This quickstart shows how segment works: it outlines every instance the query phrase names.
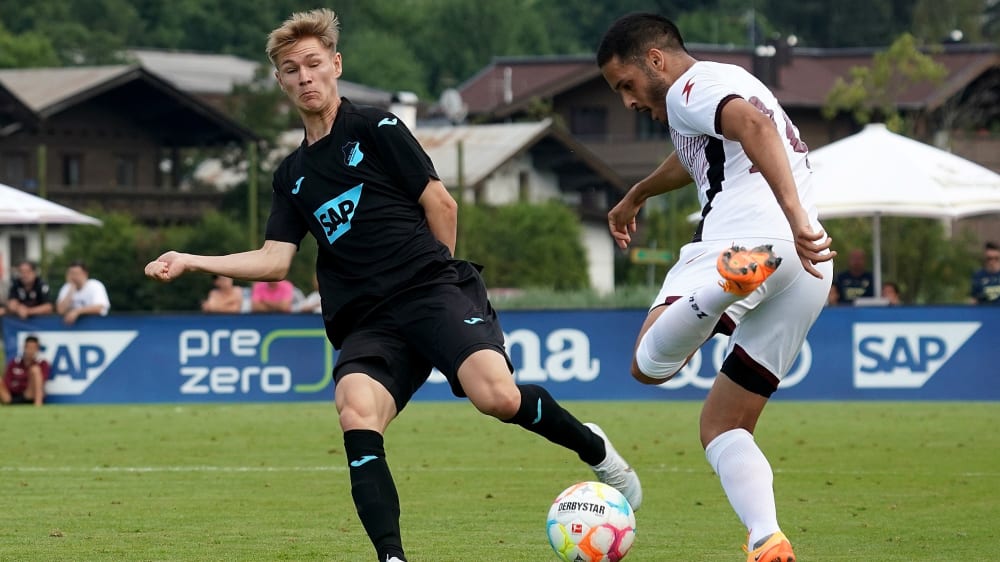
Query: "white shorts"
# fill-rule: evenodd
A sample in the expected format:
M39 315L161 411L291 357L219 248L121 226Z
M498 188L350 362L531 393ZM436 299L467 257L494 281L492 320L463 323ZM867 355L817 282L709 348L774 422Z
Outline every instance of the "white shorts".
M774 253L784 260L776 270L757 290L727 308L721 323L727 324L726 316L735 324L727 349L727 358L735 352L745 364L775 387L791 368L800 350L808 332L825 305L832 281L833 271L832 260L814 265L824 277L819 280L804 270L800 263L793 243L785 240L758 238L739 239L738 244L748 248L768 244L772 245ZM733 245L733 241L704 241L687 244L681 248L677 264L670 269L651 308L661 305L678 297L686 297L707 284L718 284L721 278L716 265L719 254Z

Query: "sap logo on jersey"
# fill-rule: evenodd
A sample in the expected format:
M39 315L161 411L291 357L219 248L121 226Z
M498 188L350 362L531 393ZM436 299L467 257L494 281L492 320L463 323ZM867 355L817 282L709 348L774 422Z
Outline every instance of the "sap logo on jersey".
M130 330L121 331L51 331L33 332L45 346L45 356L49 359L51 367L50 378L46 385L46 392L51 395L81 395L91 386L132 342L138 336L138 331ZM20 345L29 333L25 332L19 336Z
M981 326L981 322L928 322L924 323L856 323L853 327L853 362L854 384L856 388L908 389L920 389L965 343Z
M313 213L323 228L329 243L333 243L351 229L351 220L358 205L363 189L363 184L359 184L338 197L327 202L321 206Z

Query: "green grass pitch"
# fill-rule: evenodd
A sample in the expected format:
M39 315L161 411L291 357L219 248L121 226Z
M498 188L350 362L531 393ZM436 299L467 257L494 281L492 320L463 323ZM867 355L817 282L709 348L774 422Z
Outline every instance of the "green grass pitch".
M9 407L0 409L0 561L204 561L281 560L374 561L374 554L354 512L340 433L332 403L287 404ZM774 468L779 518L801 561L997 560L1000 533L1000 403L808 403L775 401L767 407L756 435ZM482 416L465 402L411 404L387 434L387 450L403 503L404 543L413 562L554 560L545 536L544 521L551 499L569 484L593 477L575 456L529 433ZM740 561L744 532L706 462L697 439L698 402L566 402L579 419L599 422L642 476L646 500L637 516L637 541L626 561Z

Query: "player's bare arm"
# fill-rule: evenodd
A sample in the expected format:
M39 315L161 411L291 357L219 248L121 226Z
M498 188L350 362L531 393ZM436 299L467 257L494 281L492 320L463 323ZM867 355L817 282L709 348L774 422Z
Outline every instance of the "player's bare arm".
M432 234L449 249L450 253L454 256L457 233L457 204L454 199L441 181L432 179L428 183L420 197L419 202L424 209L425 215Z
M145 266L145 276L164 282L172 281L187 272L201 272L222 275L236 279L242 279L252 281L279 281L285 278L297 249L295 244L271 240L267 240L260 249L221 256L206 256L169 251Z
M813 264L833 259L837 252L829 251L833 240L822 231L818 232L812 231L806 211L801 204L784 148L783 140L769 118L743 99L734 99L723 106L721 118L721 131L726 138L740 143L748 157L767 181L791 227L800 261L805 270L817 278L822 278L822 274L815 268Z
M608 214L609 229L618 246L622 249L626 249L631 240L631 233L636 232L636 217L640 209L649 198L678 189L690 184L693 180L680 162L675 152L672 152L650 175L636 183L626 194L623 198Z

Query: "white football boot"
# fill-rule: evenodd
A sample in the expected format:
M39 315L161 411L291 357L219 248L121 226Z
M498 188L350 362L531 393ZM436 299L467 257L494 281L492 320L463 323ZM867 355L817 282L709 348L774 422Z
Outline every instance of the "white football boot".
M642 501L642 490L640 480L633 469L615 449L606 435L600 427L592 422L583 424L590 429L604 441L606 449L606 458L597 465L591 466L599 481L615 488L626 498L634 511L638 511Z

